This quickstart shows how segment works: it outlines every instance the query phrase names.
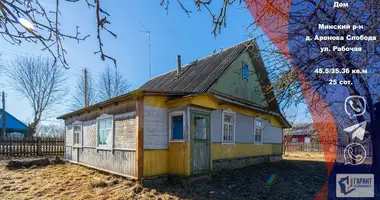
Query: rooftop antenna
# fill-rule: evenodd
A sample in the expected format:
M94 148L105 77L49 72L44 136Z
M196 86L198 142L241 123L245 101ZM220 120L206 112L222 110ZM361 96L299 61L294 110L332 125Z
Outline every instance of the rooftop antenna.
M141 32L147 33L148 38L149 52L149 79L151 79L151 47L150 36L151 34L149 30L139 21L138 21L140 25L141 25L144 30L138 30Z

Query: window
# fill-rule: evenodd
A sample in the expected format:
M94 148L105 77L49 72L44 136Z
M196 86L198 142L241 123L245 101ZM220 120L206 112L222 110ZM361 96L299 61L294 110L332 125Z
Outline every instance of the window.
M261 119L255 119L254 122L255 120L254 129L255 129L254 132L254 143L257 144L262 144L262 140L263 128L263 124Z
M78 145L82 144L80 143L81 139L80 141L81 135L81 125L77 124L79 125L74 125L73 128L73 143L74 145Z
M249 72L249 70L248 65L244 62L242 62L242 79L248 80Z
M194 119L195 130L195 132L196 130L194 139L203 139L203 140L207 139L207 119L203 117L196 116Z
M185 125L184 120L184 112L182 111L175 111L169 114L169 124L170 130L169 128L170 136L170 141L182 141L184 138L184 129Z
M82 122L78 121L76 121L72 124L73 132L73 146L77 146L75 147L81 146L82 142Z
M223 115L222 120L223 120L222 139L223 137L222 143L234 143L235 141L235 113L234 113L231 111L223 111Z
M296 144L298 143L298 138L292 138L291 143Z
M113 129L113 116L111 115L101 115L103 116L99 117L97 123L98 123L97 128L97 137L98 147L105 147L110 148L112 147Z

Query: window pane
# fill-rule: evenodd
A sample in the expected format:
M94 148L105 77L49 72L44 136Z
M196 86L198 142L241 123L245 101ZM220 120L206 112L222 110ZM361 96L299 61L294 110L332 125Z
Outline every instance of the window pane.
M105 129L106 128L105 121L106 120L99 120L99 129Z
M229 140L232 141L233 141L233 125L229 125Z
M180 116L173 116L171 117L172 123L172 139L176 139L181 140L183 139L183 115L178 115Z
M248 66L246 63L243 63L242 70L242 78L248 80L249 73Z
M74 132L80 132L80 126L74 126Z
M224 122L232 122L233 120L232 121L232 116L230 115L226 115L225 113L224 118Z
M105 136L104 137L104 142L103 143L108 145L111 144L112 137L111 130L112 129L107 129L109 130L104 131Z
M98 134L99 142L98 140L99 144L103 144L104 142L104 130L99 130L99 136Z
M258 128L262 128L262 121L260 120L255 120L255 124L256 122L255 126Z
M106 128L108 129L112 129L112 119L107 119L106 122Z
M229 132L228 125L226 124L224 124L224 133L223 140L228 140L228 136L227 138L228 134L228 130Z
M206 134L207 136L206 129L206 119L202 117L195 117L195 131L196 131L195 135L195 139L206 139Z

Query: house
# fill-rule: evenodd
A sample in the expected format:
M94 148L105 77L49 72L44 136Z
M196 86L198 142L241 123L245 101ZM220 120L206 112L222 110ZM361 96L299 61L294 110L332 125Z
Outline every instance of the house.
M7 112L4 113L6 113L5 118L6 116L6 129L7 137L26 137L28 134L28 126L16 118L12 115ZM2 120L3 113L3 109L0 109L0 131L2 130L3 126L3 118ZM2 136L2 132L0 135Z
M182 66L180 56L177 61L177 69L151 79L136 90L121 96L60 116L59 119L65 119L66 135L65 159L71 162L128 177L141 180L163 176L172 175L188 177L207 174L211 171L245 166L260 162L282 160L282 147L283 129L291 127L280 112L273 92L265 92L270 85L265 68L254 40L248 40L207 57L203 58Z
M284 130L284 141L287 141L288 144L299 144L310 143L318 138L318 134L313 124L314 123L292 123L292 128Z

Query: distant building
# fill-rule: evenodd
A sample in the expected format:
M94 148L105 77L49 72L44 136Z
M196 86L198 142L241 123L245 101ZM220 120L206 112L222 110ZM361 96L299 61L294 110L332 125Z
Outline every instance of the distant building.
M287 144L297 144L310 143L318 139L318 134L313 124L314 123L292 123L292 128L288 129L284 129L284 141L287 141Z
M28 134L28 126L7 112L6 113L6 132L8 137L26 137ZM1 131L3 127L3 121L2 117L3 111L4 110L0 109L0 134L2 137L2 133Z

